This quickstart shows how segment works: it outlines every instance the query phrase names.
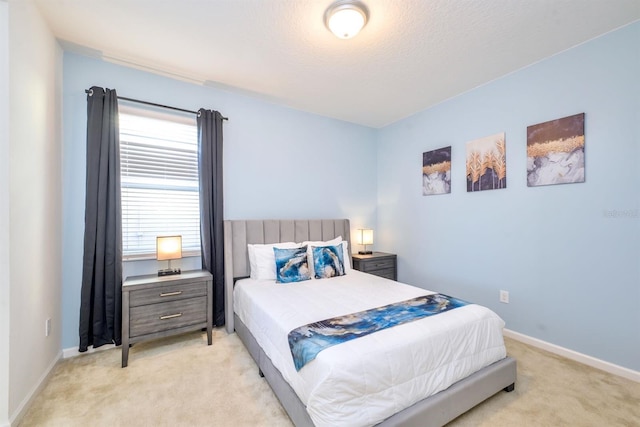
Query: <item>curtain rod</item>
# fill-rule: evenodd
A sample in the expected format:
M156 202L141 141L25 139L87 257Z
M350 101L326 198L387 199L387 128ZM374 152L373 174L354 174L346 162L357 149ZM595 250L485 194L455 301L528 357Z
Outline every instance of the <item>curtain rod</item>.
M182 112L191 113L197 115L199 114L199 112L180 108L159 104L125 97L119 96L118 95L117 99L137 103L158 107ZM92 95L91 89L86 89L85 93ZM222 116L222 120L228 120L227 117Z

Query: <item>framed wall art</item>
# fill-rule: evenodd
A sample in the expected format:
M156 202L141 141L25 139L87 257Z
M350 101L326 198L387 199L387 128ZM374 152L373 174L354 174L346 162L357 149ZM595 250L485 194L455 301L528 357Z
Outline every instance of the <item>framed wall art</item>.
M538 124L527 127L527 183L529 187L557 184L574 183L580 183L585 181L585 138L584 131L585 113L574 115Z
M451 146L422 153L423 155L422 180L423 195L427 195L446 194L451 192Z
M466 167L467 191L472 192L506 188L507 184L506 173L506 149L505 132L467 142L466 147Z

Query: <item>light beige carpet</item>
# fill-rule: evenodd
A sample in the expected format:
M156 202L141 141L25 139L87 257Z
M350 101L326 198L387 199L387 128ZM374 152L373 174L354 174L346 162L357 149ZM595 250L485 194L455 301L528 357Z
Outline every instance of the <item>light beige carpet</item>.
M121 355L119 348L62 360L54 369L49 381L22 420L20 426L235 426L292 426L291 422L263 378L258 377L257 367L235 334L229 336L220 328L214 331L214 345L206 346L206 334L195 333L136 345L130 349L129 367L120 369ZM448 426L640 426L640 384L605 373L507 338L508 353L518 359L518 379L513 393L501 392L452 422Z

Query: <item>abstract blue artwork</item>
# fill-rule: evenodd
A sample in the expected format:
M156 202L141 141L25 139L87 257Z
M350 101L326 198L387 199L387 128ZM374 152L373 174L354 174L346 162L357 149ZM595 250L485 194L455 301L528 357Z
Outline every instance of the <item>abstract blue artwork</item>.
M441 294L432 294L368 310L324 320L299 327L291 331L288 335L289 344L296 370L298 371L316 357L318 353L326 348L388 328L406 323L444 312L469 304L462 300Z

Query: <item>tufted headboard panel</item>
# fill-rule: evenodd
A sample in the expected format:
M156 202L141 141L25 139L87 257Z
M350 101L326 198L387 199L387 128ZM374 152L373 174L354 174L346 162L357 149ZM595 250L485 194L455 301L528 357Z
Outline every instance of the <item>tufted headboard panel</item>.
M247 248L247 244L264 244L284 242L323 241L332 239L339 236L349 242L349 249L353 248L350 241L350 223L348 219L334 219L318 220L224 220L224 255L225 277L225 318L226 328L229 333L234 332L233 317L233 286L236 279L250 276L250 268Z

